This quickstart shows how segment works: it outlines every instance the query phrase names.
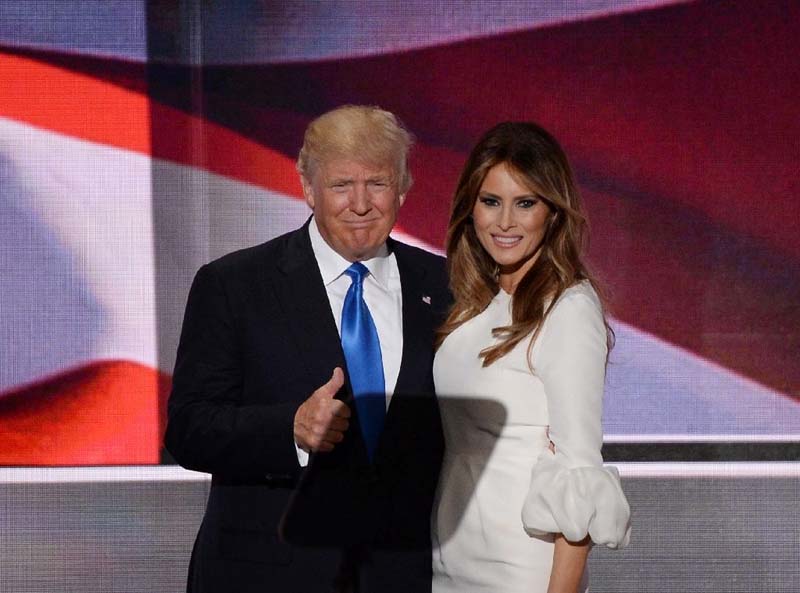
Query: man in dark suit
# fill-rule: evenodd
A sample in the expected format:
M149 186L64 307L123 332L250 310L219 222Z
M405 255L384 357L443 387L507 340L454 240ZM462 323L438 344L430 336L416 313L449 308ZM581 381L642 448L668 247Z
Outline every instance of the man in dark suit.
M388 238L411 182L406 159L412 138L391 113L372 107L346 106L325 114L309 125L298 161L304 195L314 214L302 228L255 247L235 252L200 268L189 295L170 396L166 446L183 467L213 474L207 509L192 555L188 589L195 592L296 591L357 591L362 593L429 592L431 571L429 520L443 447L432 376L433 336L449 304L443 259Z

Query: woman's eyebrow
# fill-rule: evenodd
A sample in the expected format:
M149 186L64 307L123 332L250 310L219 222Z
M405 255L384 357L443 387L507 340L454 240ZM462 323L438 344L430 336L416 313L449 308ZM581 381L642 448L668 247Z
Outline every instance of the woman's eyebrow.
M529 193L527 194L522 194L515 196L511 198L512 200L529 199L539 199L538 195L534 193ZM496 199L503 199L502 197L487 191L479 191L478 197L488 197Z

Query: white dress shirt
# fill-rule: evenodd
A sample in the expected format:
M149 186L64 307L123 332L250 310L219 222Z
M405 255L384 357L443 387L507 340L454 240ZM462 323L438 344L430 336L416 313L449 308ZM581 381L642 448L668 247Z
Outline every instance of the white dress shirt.
M398 379L403 348L402 313L402 298L400 276L395 254L389 253L385 243L375 256L361 262L369 271L363 282L363 296L375 324L380 344L385 383L387 411ZM320 233L316 221L313 217L309 226L309 232L312 249L320 271L337 328L341 338L341 319L345 296L352 282L350 278L344 271L352 264L329 246ZM308 454L297 446L299 463L302 467L307 464Z

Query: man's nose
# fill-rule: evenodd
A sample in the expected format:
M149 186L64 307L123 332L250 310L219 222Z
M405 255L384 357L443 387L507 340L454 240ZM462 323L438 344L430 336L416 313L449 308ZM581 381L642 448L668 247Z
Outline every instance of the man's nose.
M355 213L361 215L366 214L371 208L371 202L368 190L367 189L366 184L359 183L355 183L351 194L350 205L350 209Z

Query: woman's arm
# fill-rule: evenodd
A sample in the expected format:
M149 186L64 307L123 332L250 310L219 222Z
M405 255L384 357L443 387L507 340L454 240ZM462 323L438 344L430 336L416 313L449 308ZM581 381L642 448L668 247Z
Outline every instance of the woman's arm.
M571 289L553 309L533 350L533 369L543 384L548 405L550 446L541 453L532 472L530 490L522 511L523 526L530 535L554 534L555 546L549 593L575 592L579 589L590 547L590 540L613 547L624 546L628 539L629 509L615 471L602 466L602 405L607 347L605 326L600 302L587 286L578 286Z
M565 539L562 534L556 534L553 563L547 593L577 593L584 571L590 549L590 540L588 536L579 542L571 542Z

